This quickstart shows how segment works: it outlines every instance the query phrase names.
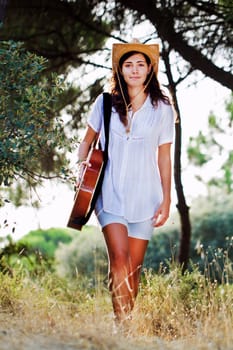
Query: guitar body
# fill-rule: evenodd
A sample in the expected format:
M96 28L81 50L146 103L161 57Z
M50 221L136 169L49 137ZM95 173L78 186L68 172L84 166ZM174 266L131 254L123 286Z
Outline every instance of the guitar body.
M104 162L103 157L103 151L98 149L94 148L89 153L87 161L92 166L85 166L82 176L81 180L76 191L73 207L69 218L67 226L79 230L81 230L90 211L92 202L97 186L100 177Z

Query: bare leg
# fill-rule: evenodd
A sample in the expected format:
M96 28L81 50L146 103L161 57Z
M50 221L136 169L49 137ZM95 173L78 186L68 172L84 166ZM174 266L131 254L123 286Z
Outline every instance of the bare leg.
M132 271L130 277L130 282L131 286L132 286L134 299L136 299L136 297L138 293L138 288L139 286L141 269L148 244L148 240L139 239L130 237L128 238L129 242L129 248L131 260L131 267Z
M113 223L106 226L103 230L104 235L107 247L109 262L109 289L111 293L112 299L113 308L116 318L120 320L125 318L126 314L132 309L134 301L133 300L133 295L129 281L128 276L131 270L130 265L130 260L128 238L127 228L121 224L117 224Z
M108 252L109 262L109 289L112 296L113 310L118 320L123 320L133 308L138 289L140 270L142 264L148 241L130 238L129 239L127 229L123 224L114 223L106 226L103 230Z

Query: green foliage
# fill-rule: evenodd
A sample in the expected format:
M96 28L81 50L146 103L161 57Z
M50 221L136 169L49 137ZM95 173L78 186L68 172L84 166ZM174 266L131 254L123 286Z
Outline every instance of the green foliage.
M42 3L37 0L24 6L23 4L18 4L17 0L11 0L9 4L4 24L0 30L0 36L6 40L14 38L15 41L21 40L25 48L30 52L34 52L47 59L47 66L45 74L51 74L51 72L55 72L64 76L71 84L66 86L56 103L55 111L61 112L65 108L70 117L69 124L76 129L82 124L82 119L87 109L93 101L93 97L87 90L87 85L93 89L98 87L98 78L95 73L100 74L104 80L107 70L97 71L98 67L104 68L109 54L109 50L102 50L105 42L114 26L114 19L111 19L107 16L103 16L103 12L97 11L96 6L92 6L91 2L86 0L72 1L65 1L55 0L51 6L51 0L47 0ZM100 60L97 54L102 53L105 58ZM92 79L85 79L90 72Z
M47 230L32 231L18 242L2 251L2 270L8 266L8 271L20 266L34 272L39 273L46 268L56 270L59 275L72 279L82 276L93 286L97 283L96 276L101 276L103 281L107 275L107 256L103 236L97 227L87 226L80 232L75 230L54 228ZM220 282L233 282L233 239L233 218L232 209L233 203L230 197L219 196L219 198L199 198L192 203L191 217L192 221L192 237L189 270L194 266L198 266L200 271L209 278L214 279ZM168 272L177 259L179 244L179 223L178 214L174 214L171 225L156 230L149 243L144 262L144 268L151 269L155 272ZM46 261L51 262L47 266Z
M106 252L103 239L102 234L97 227L92 227L86 226L83 231L79 232L76 231L76 236L69 245L65 245L61 244L58 248L56 252L57 269L59 274L70 277L75 277L78 275L86 275L89 279L94 279L97 273L101 275L107 275L107 259Z
M191 160L194 164L195 165L200 166L206 163L211 159L209 155L205 153L207 147L209 143L206 138L200 130L199 133L197 137L190 137L189 144L188 148L187 149L187 153L190 161Z
M43 230L41 229L30 232L18 241L21 243L30 246L31 249L39 251L43 256L50 258L54 258L56 249L58 248L60 244L67 244L71 242L74 237L71 230L62 228L49 228L51 229Z
M95 11L90 1L83 0L77 1L65 1L55 0L52 6L50 0L45 0L43 4L39 0L34 0L34 4L29 4L26 6L16 3L14 6L14 0L12 0L8 7L7 14L1 32L1 37L11 39L14 37L16 41L24 39L24 44L27 49L32 52L37 52L49 60L49 69L56 72L64 74L70 71L70 66L77 68L85 61L84 57L85 53L91 55L101 48L112 26L112 22L100 13ZM36 12L34 7L36 5ZM13 25L17 23L17 26Z
M48 174L53 168L52 163L58 161L59 157L55 155L55 149L61 150L64 145L64 137L62 121L58 119L55 121L52 117L52 110L54 102L61 92L62 83L54 74L47 78L42 74L46 67L46 60L31 53L24 50L21 44L17 44L13 42L0 42L0 53L1 57L0 66L0 78L1 82L0 91L0 127L1 131L0 140L0 185L10 186L17 176L30 179L40 176L43 168ZM51 163L45 163L49 155Z
M221 7L222 11L224 14L225 18L228 23L229 20L229 22L233 20L233 5L231 0L218 0L218 2Z
M47 230L41 230L32 231L15 243L9 235L4 243L4 245L0 250L0 270L11 275L17 270L27 271L34 275L37 275L43 273L47 270L54 270L54 262L55 252L60 243L67 244L72 240L73 236L69 229L56 228L52 228Z
M53 268L53 259L49 258L45 255L43 256L38 249L32 249L28 244L21 242L14 242L9 235L6 240L5 245L0 250L0 272L7 274L13 277L17 271L26 271L32 275L36 275L43 274L44 272Z
M232 283L233 279L233 218L232 208L233 204L232 199L228 196L224 197L220 195L219 198L198 198L192 204L191 218L192 224L192 236L190 256L190 262L195 265L198 264L201 272L208 274L212 278L216 278L219 282L228 278ZM179 244L179 235L178 218L176 214L173 220L175 224L160 229L160 233L154 234L149 244L145 258L144 267L151 268L157 272L161 270L168 270L171 263L177 260L177 252Z
M232 209L233 201L230 196L222 197L221 193L214 200L199 198L194 204L192 220L193 220L193 239L191 249L191 259L194 263L199 265L200 270L219 281L222 281L228 279L228 282L233 282L233 216Z
M231 98L227 101L226 106L226 111L228 112L229 120L229 127L232 127L233 119L233 92ZM233 11L232 12L233 14Z
M211 161L217 156L221 157L220 161L219 174L213 176L208 180L207 185L212 188L218 188L222 190L224 189L226 193L231 193L233 190L233 152L226 141L227 139L231 143L232 135L233 107L233 93L229 100L225 104L227 115L226 121L219 116L217 117L211 112L208 118L208 125L209 127L208 134L204 134L201 130L196 137L190 137L187 149L188 158L194 165L199 167L208 166L209 161ZM200 176L197 177L202 180Z
M232 264L233 258L232 241L233 231L232 233L233 222L232 207L233 203L230 197L220 197L219 199L213 198L199 198L192 203L191 220L192 218L192 236L189 268L193 265L198 265L201 272L208 274L209 277L222 281L228 279L232 282ZM75 278L78 276L86 276L93 284L97 272L103 276L107 276L107 258L105 244L101 233L97 227L87 226L80 232L74 230L54 229L33 231L21 239L20 243L29 245L31 249L38 250L42 256L55 257L55 267L59 274L71 278ZM173 223L156 231L149 243L145 258L144 265L145 268L152 268L154 272L165 271L169 271L171 264L177 261L179 246L179 222L178 215L174 213Z
M169 264L177 258L177 252L179 241L179 229L177 224L177 227L171 227L167 228L167 227L160 229L159 232L155 231L149 243L146 253L144 263L144 267L148 269L151 268L156 272L159 272L161 269L164 270L168 268Z

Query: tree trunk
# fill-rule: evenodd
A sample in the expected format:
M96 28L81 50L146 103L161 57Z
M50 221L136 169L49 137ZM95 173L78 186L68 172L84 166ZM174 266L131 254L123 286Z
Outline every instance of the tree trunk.
M169 58L169 49L165 49L163 45L163 50L162 54L164 61L169 85L169 89L172 95L173 99L174 107L177 114L177 120L175 126L175 138L174 161L174 179L178 202L176 205L180 216L181 229L180 242L180 246L179 250L178 261L182 268L183 273L187 268L189 259L189 255L191 236L191 226L189 214L189 207L187 206L183 190L182 182L181 177L181 151L182 147L181 145L182 137L181 118L176 92L176 84L174 81L171 69Z
M175 128L175 140L174 163L174 179L178 202L176 206L178 210L180 217L181 228L180 245L178 260L182 267L182 271L184 272L188 265L189 255L191 236L191 226L189 214L189 207L187 206L184 194L183 189L181 178L181 130L182 132L181 125L180 114L178 113L179 122L176 123ZM177 112L179 110L178 106L174 106Z

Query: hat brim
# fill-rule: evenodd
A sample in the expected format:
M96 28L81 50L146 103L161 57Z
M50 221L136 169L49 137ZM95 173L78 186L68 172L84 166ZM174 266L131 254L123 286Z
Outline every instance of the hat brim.
M121 42L120 44L116 43L118 44L113 44L112 51L112 65L113 73L114 71L115 73L119 66L119 62L122 56L129 52L134 51L142 53L148 56L151 62L154 71L157 76L158 71L159 53L159 45L157 44L153 44L131 43L126 43L122 44Z

